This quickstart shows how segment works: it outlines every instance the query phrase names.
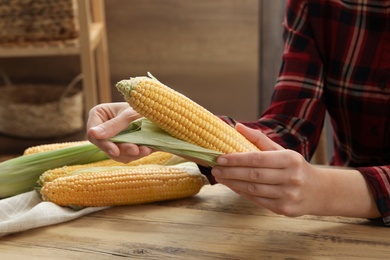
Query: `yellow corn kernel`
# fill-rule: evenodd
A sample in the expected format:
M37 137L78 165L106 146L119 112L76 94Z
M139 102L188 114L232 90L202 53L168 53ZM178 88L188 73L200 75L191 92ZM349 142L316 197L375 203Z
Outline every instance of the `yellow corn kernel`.
M125 164L121 163L115 161L111 159L107 159L105 160L104 160L92 163L77 165L72 165L60 167L58 168L50 169L41 174L37 182L39 186L43 186L45 183L50 182L58 178L73 174L72 173L72 172L83 169L88 168L102 166L100 167L107 166L121 165Z
M99 206L112 206L148 203L158 201L177 199L192 196L198 193L203 185L203 179L201 174L189 173L177 168L164 166L142 167L130 167L108 167L107 170L95 170L91 167L91 172L84 172L74 175L58 178L51 182L46 183L40 190L43 200L52 202L61 206L76 206L80 207Z
M174 137L205 148L210 149L224 153L241 152L260 150L240 134L233 128L204 108L188 98L153 78L143 77L135 77L128 80L123 80L117 83L116 87L123 94L125 99L133 109L170 134Z
M126 164L110 159L108 159L91 163L79 165L75 165L65 166L48 170L43 173L39 178L37 182L39 186L43 186L45 183L50 182L60 177L64 177L65 176L70 175L74 172L79 170L94 167L120 166L134 166L151 164L162 165L166 163L170 159L175 155L166 152L158 151L146 156L145 156L137 160L132 161Z
M173 157L174 155L167 152L157 151L147 156L145 156L137 160L132 161L126 164L126 165L131 166L144 165L148 164L152 164L163 165Z
M75 141L71 142L66 142L60 143L46 144L42 145L34 146L28 148L24 151L23 155L28 155L37 153L42 152L55 150L63 148L70 147L87 144L90 142L88 141Z

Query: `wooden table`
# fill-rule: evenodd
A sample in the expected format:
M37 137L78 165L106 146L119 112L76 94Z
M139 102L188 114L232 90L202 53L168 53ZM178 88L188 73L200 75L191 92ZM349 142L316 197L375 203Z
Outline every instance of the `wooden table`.
M290 218L274 214L245 200L222 185L214 186L205 186L198 195L187 199L143 205L116 207L106 209L69 222L35 229L20 233L10 235L0 238L0 259L91 259L95 260L106 259L262 259L388 259L390 252L390 229L377 226L367 220L329 217L310 217Z

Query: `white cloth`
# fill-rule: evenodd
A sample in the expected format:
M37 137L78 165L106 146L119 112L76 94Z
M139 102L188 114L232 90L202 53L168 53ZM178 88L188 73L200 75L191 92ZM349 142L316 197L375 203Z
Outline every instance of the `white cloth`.
M88 207L77 211L66 207L61 207L53 203L42 201L40 197L36 191L31 191L1 200L0 201L0 237L9 234L24 231L30 229L64 222L78 218L84 215L89 214L106 208L108 207Z

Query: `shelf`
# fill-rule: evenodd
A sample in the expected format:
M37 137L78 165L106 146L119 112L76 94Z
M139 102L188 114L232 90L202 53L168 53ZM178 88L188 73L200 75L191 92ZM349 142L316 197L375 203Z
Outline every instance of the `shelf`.
M87 119L89 110L94 106L100 103L106 103L111 102L111 88L108 55L107 40L105 24L104 4L103 0L77 0L78 19L79 29L79 36L75 39L64 41L41 42L25 44L20 44L0 45L0 58L18 58L46 56L67 56L71 55L80 56L81 70L83 77L83 86L84 102Z
M10 45L0 46L0 57L3 58L28 57L49 56L76 55L80 55L80 44L79 39L75 39L71 40L64 41L42 42L32 43L20 45ZM90 40L90 45L92 49L95 49L101 40L103 28L103 23L94 23L90 25L90 30L89 34Z

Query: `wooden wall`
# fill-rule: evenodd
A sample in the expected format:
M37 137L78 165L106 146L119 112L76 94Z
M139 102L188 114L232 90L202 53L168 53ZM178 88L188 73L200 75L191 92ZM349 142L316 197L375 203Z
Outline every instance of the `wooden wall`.
M259 0L141 0L107 0L105 3L111 75L113 101L122 101L122 98L114 86L117 81L132 76L144 75L149 71L161 81L183 93L216 114L228 115L240 120L255 120L264 108L268 105L280 60L281 44L281 22L284 10L284 0L273 1ZM15 82L40 82L67 83L78 74L80 69L78 57L42 57L40 58L22 58L0 59L0 65L11 77Z
M214 113L230 115L241 119L248 120L257 118L258 64L258 53L259 9L257 0L218 0L214 1L204 0L191 1L169 0L160 0L126 1L127 7L123 7L124 0L112 0L106 2L107 8L108 30L110 49L112 77L114 81L137 75L145 75L148 70L163 82L183 93L209 109Z
M217 114L225 114L244 120L252 120L258 116L258 74L259 0L200 0L194 1L172 0L110 0L105 2L112 85L119 80L133 76L144 75L149 71L163 82L182 92ZM5 68L14 80L41 81L53 80L67 82L78 73L79 67L78 57L52 57L48 58L9 59L0 60L0 66ZM122 100L117 91L113 88L114 101Z

